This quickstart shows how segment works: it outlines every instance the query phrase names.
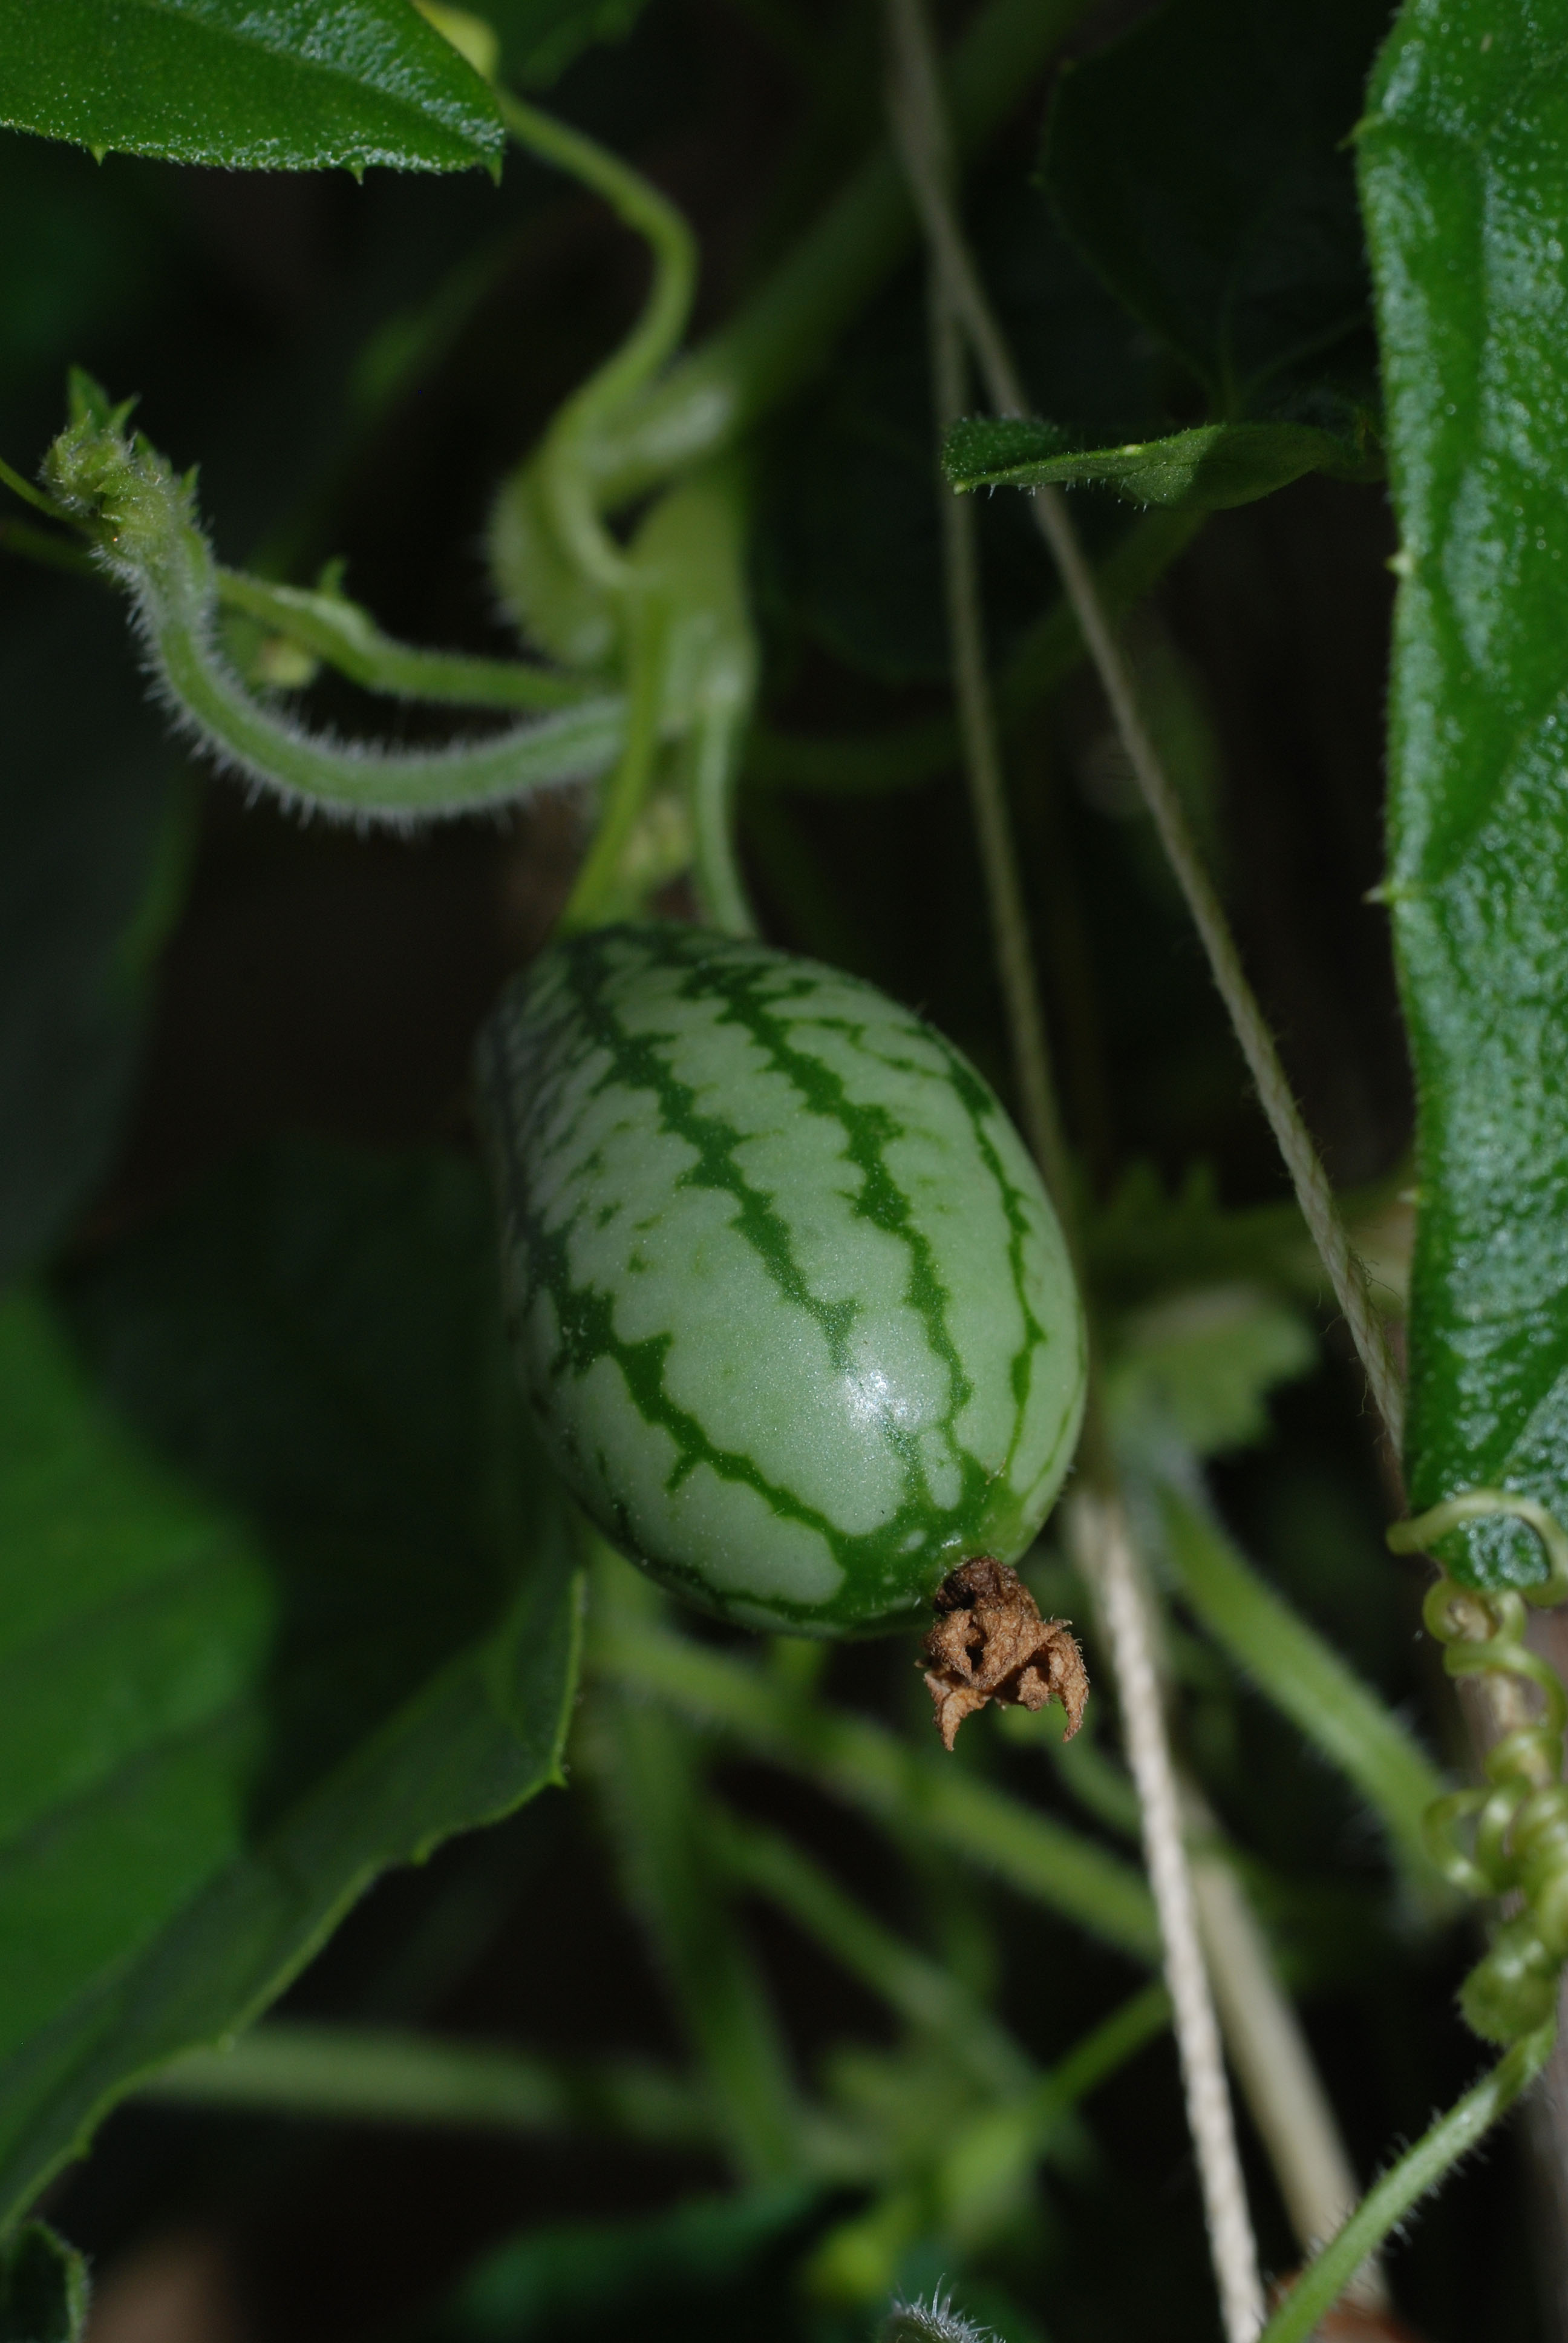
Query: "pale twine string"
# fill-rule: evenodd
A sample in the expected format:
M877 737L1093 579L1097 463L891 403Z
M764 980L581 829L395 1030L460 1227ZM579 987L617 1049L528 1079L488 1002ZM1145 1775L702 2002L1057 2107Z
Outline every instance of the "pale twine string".
M1290 1084L1271 1031L1246 977L1229 923L1140 709L1135 687L1060 492L1050 485L1035 490L1030 505L1094 662L1115 725L1197 931L1308 1227L1352 1336L1396 1458L1402 1453L1403 1391L1363 1265L1351 1245L1327 1177ZM888 0L899 63L893 105L894 125L921 223L998 415L1023 415L1029 410L1020 377L978 276L950 200L950 158L933 48L917 0Z
M1146 1865L1159 1916L1190 2130L1196 2153L1211 2254L1228 2343L1253 2343L1264 2322L1264 2298L1222 2057L1214 2001L1203 1955L1177 1785L1149 1630L1148 1608L1121 1502L1084 1491L1072 1496L1066 1510L1066 1532L1076 1563L1097 1592L1113 1656L1127 1756L1139 1797Z
M1086 1572L1101 1591L1121 1693L1130 1763L1140 1796L1147 1862L1160 1917L1191 2129L1199 2165L1212 2257L1229 2343L1252 2343L1263 2321L1263 2299L1212 1996L1201 1945L1161 1696L1153 1666L1145 1604L1120 1501L1084 1493L1070 1506L1069 1534L1081 1544ZM991 910L995 948L1029 1133L1049 1182L1067 1205L1067 1172L1008 813L987 672L972 512L955 501L945 520L946 564L956 690L969 783ZM952 254L963 251L952 224L950 150L920 0L888 0L895 61L892 113L911 179L932 189L944 233L931 234L933 383L940 422L960 413L966 391L959 326L964 315Z
M1354 2211L1362 2193L1295 2009L1278 1982L1267 1943L1231 1863L1213 1842L1214 1823L1191 1781L1180 1782L1197 1920L1227 2053L1271 2164L1292 2229L1305 2255L1315 2255ZM1386 2314L1392 2306L1389 2290L1375 2254L1346 2286L1343 2299L1372 2314Z

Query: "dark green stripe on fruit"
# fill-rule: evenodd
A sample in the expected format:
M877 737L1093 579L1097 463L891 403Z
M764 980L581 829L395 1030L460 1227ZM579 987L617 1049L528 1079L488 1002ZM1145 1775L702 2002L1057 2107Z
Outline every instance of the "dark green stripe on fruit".
M606 1491L616 1533L635 1552L640 1541L593 1423L573 1421L568 1391L601 1359L615 1363L638 1416L673 1443L668 1495L700 1468L756 1493L773 1518L810 1531L844 1574L839 1593L827 1601L767 1597L781 1623L851 1626L917 1616L936 1584L966 1554L966 1533L1015 1496L1010 1485L1040 1355L1066 1337L1076 1370L1079 1327L1045 1328L1029 1301L1029 1256L1043 1213L1010 1178L995 1139L1000 1111L974 1071L934 1033L851 980L746 945L674 927L606 930L555 948L545 973L521 982L489 1029L483 1064L514 1248L521 1339L538 1292L548 1293L558 1331L554 1358L530 1366L536 1404L566 1449L568 1476ZM734 1202L728 1224L781 1297L818 1331L836 1373L850 1373L860 1302L816 1292L800 1262L788 1201L748 1177L739 1151L759 1133L724 1120L674 1068L664 1035L632 1030L622 1009L648 976L660 980L659 1001L697 1013L677 1040L737 1028L748 1044L748 1074L780 1076L805 1115L829 1121L840 1136L831 1206L895 1239L908 1262L901 1298L946 1380L945 1405L910 1431L889 1419L878 1428L902 1471L901 1502L870 1532L850 1532L746 1453L723 1444L669 1393L666 1370L678 1326L630 1341L617 1330L617 1292L574 1277L569 1248L590 1212L602 1230L619 1210L604 1157L573 1143L583 1116L618 1091L647 1104L655 1138L678 1140L688 1159L670 1189L717 1191ZM959 1445L955 1425L976 1389L953 1327L953 1300L936 1246L888 1161L888 1149L910 1135L909 1122L880 1099L856 1099L850 1080L810 1048L810 1031L863 1051L880 1085L904 1075L915 1123L934 1086L962 1109L979 1172L993 1189L1007 1233L1008 1278L1022 1331L1007 1365L1011 1434L1005 1458L988 1463ZM744 1594L719 1594L679 1555L644 1555L712 1606L759 1609ZM941 1464L958 1482L952 1503L937 1503L920 1447L935 1429L950 1435ZM565 1088L596 1064L565 1132L551 1130ZM886 1045L900 1019L919 1040L920 1057L901 1061ZM557 1203L582 1201L547 1228L538 1195L558 1177ZM1036 1462L1035 1480L1060 1477L1053 1453ZM991 1422L998 1419L1000 1358L990 1367ZM845 1168L859 1175L853 1194L840 1183ZM1055 1445L1070 1434L1069 1401ZM811 1031L802 1035L793 1009L809 1013Z

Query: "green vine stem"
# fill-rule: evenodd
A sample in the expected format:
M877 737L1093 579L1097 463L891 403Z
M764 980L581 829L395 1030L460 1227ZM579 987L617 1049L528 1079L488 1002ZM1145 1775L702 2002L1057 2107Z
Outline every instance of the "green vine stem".
M805 236L729 323L627 406L593 447L599 508L613 508L695 462L735 445L755 424L784 402L821 367L839 335L915 245L915 220L905 181L888 143L878 146ZM960 154L970 154L1013 111L1085 12L1088 0L990 0L975 13L944 65Z
M702 2092L673 2072L632 2059L608 2060L577 2067L533 2057L500 2046L443 2041L398 2029L271 2018L225 2046L195 2050L175 2061L141 2087L138 2097L186 2105L271 2110L294 2117L493 2128L531 2135L573 2129L612 2133L668 2148L712 2147L716 2137L711 2111Z
M721 463L698 468L656 502L633 539L628 564L627 613L630 709L624 755L605 793L601 822L563 917L568 928L584 928L636 910L668 868L650 870L640 830L662 763L679 790L678 808L665 792L659 802L684 830L676 868L691 863L704 918L730 933L754 933L755 923L738 861L734 832L735 785L755 691L758 665L745 575L746 500L737 465Z
M1313 2252L1352 2213L1362 2192L1332 2107L1292 2002L1282 1986L1269 1944L1201 1794L1189 1780L1181 1785L1191 1854L1194 1900L1230 2061L1266 2152L1292 2229L1303 2252ZM1375 2259L1355 2273L1346 2293L1363 2308L1389 2308L1387 2283Z
M489 561L503 596L530 638L570 664L599 666L614 652L620 555L598 517L737 444L748 429L799 387L821 365L838 337L912 246L914 224L904 180L886 146L878 147L814 226L724 328L655 380L685 318L676 214L619 160L502 92L498 103L520 141L595 187L664 255L648 305L633 337L577 397L500 491L489 527ZM952 54L952 90L961 146L974 147L1008 113L1082 14L1086 0L988 0Z
M939 2236L963 2253L995 2237L999 2208L1018 2203L1037 2164L1057 2156L1068 2163L1082 2149L1077 2111L1086 2098L1120 2071L1170 2026L1170 2003L1164 1987L1153 1983L1136 1991L1020 2093L990 2101L968 2118L955 2121L932 2167L910 2182L895 2183L826 2237L813 2258L809 2275L836 2293L863 2297L885 2293L900 2256L915 2240Z
M751 618L747 563L749 514L749 487L744 464L732 457L696 468L656 503L632 540L632 566L646 592L662 597L669 616L660 724L678 743L674 765L689 828L694 876L702 913L709 924L734 934L754 933L756 925L736 853L733 800L757 688L759 659Z
M805 1776L859 1812L920 1835L924 1844L988 1873L1124 1954L1148 1965L1159 1958L1159 1938L1149 1891L1134 1868L1051 1817L1025 1805L968 1770L915 1747L869 1719L802 1699L759 1668L664 1629L629 1634L608 1619L596 1627L588 1655L591 1671L671 1707L705 1730L721 1733L755 1755Z
M575 706L604 693L594 681L558 673L537 664L432 650L403 643L383 633L366 609L337 591L281 586L220 566L215 571L216 598L222 608L241 612L374 693L404 699L508 710L541 709Z
M1432 1875L1424 1817L1446 1791L1446 1783L1409 1730L1255 1570L1223 1532L1196 1492L1162 1478L1157 1492L1166 1551L1181 1597L1241 1672L1349 1781L1382 1822L1402 1863L1408 1887L1417 1904L1429 1911L1444 1893Z
M1555 2020L1549 2020L1518 2040L1495 2067L1430 2128L1371 2189L1351 2218L1308 2267L1264 2328L1258 2343L1307 2343L1363 2264L1417 2203L1441 2182L1543 2070L1555 2039Z
M1527 1495L1483 1487L1454 1496L1388 1531L1387 1543L1395 1553L1421 1553L1462 1523L1501 1513L1522 1520L1535 1533L1547 1561L1546 1577L1524 1591L1472 1589L1441 1574L1427 1592L1422 1613L1428 1630L1443 1646L1446 1673L1488 1683L1503 1731L1483 1759L1484 1785L1435 1799L1426 1815L1426 1836L1432 1857L1451 1883L1480 1896L1518 1896L1521 1906L1499 1926L1489 1950L1463 1983L1460 2002L1467 2022L1483 2038L1506 2044L1542 2026L1553 2014L1568 1951L1568 1785L1562 1781L1568 1695L1554 1670L1525 1644L1527 1604L1546 1608L1568 1598L1568 1536L1547 1509ZM1474 1826L1470 1848L1459 1835L1465 1825ZM1531 1715L1527 1694L1539 1694L1539 1709Z
M589 850L579 870L559 921L562 932L598 926L634 907L623 900L623 864L649 792L658 757L666 676L665 653L669 627L669 611L662 596L647 591L635 598L628 646L629 687L628 724L621 755L604 793L599 818Z
M1061 1124L1007 794L988 661L974 508L955 498L941 498L947 611L953 684L972 821L983 872L996 975L1005 1009L1022 1126L1050 1192L1060 1201L1071 1196L1072 1180ZM968 407L966 351L941 268L932 268L930 287L931 374L938 432L942 435Z
M621 747L625 719L619 701L598 699L488 739L428 749L395 749L339 741L314 733L250 696L218 646L216 568L196 516L193 478L180 478L142 436L126 437L127 407L113 410L95 387L78 377L73 383L71 422L45 458L45 478L91 547L100 568L127 593L156 682L174 718L219 764L287 803L346 819L407 828L422 820L506 805L536 791L597 776L613 762Z
M744 488L733 464L700 467L658 501L624 549L600 521L592 456L598 436L668 362L685 330L696 279L697 248L687 223L665 196L617 156L504 92L501 110L515 137L601 195L649 246L654 280L640 319L616 352L560 409L538 449L498 498L489 537L493 568L520 625L558 655L589 664L620 650L629 672L627 746L605 796L600 825L564 915L568 927L587 927L625 910L638 827L654 785L661 742L674 736L699 895L708 918L730 932L752 932L755 925L733 849L732 809L736 774L755 691L757 659L746 600Z
M37 511L58 522L67 522L71 517L63 507L27 480L8 464L0 458L0 483Z
M66 538L54 531L42 529L24 520L0 518L0 548L35 565L78 577L85 577L101 586L106 583L87 554L75 538Z
M984 2089L1010 2097L1026 2091L1038 2074L1024 2050L949 1969L920 1952L869 1913L790 1839L748 1818L743 1824L721 1808L710 1809L706 1824L722 1863L738 1883L766 1898L912 2026L942 2038L956 2064L965 2066Z
M497 90L498 104L510 134L528 150L563 169L604 197L622 220L648 242L653 260L653 284L635 328L610 357L562 407L550 427L538 457L546 506L563 549L580 574L613 595L624 591L628 582L625 557L598 519L592 451L596 437L637 392L648 384L675 352L689 319L697 275L696 242L682 215L652 185L609 151L504 90Z
M719 689L708 696L693 724L686 749L686 795L693 821L695 881L708 923L731 934L755 935L758 924L737 861L734 835L734 804L750 702L749 690L743 696Z
M968 2209L1003 2195L1013 2174L1038 2160L1085 2098L1168 2029L1171 2020L1170 1996L1164 1986L1155 1981L1139 1988L1087 2033L1022 2094L989 2106L959 2131L943 2155L937 2187L950 2227L963 2231Z
M718 2127L735 2170L752 2180L794 2177L809 2167L809 2149L788 2047L734 1906L729 1879L705 1829L704 1754L679 1717L600 1684L588 1704L574 1745L598 1785L628 1903L646 1929L681 2023L700 2064ZM664 1603L657 1590L597 1535L582 1533L592 1572L591 1637L613 1621L635 1636L655 1631Z

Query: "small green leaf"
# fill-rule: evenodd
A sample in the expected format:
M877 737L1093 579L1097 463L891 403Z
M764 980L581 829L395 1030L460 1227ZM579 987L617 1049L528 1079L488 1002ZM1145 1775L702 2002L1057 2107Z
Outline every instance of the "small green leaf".
M79 2343L85 2330L90 2286L84 2258L45 2225L35 2222L27 2224L0 2246L0 2343Z
M1048 125L1043 173L1063 225L1112 288L1197 377L1217 415L1237 416L1319 383L1324 374L1367 376L1367 285L1347 136L1358 118L1367 71L1389 15L1388 0L1172 0L1095 55L1060 75Z
M1083 450L1068 447L1063 435L1050 423L1020 418L969 418L953 426L943 450L947 479L957 488L1091 484L1104 486L1127 501L1192 511L1218 509L1255 501L1312 471L1359 481L1380 478L1383 467L1374 442L1357 443L1312 426L1284 420L1213 424L1120 447Z
M470 65L405 0L0 0L0 124L86 146L97 154L116 150L233 168L310 169L336 165L442 170L498 162L505 134L493 98Z
M63 1316L36 1293L18 1294L0 1314L0 2222L21 2210L118 2096L180 2051L228 2036L266 2006L381 1868L423 1855L448 1833L498 1817L556 1776L574 1664L576 1605L570 1554L555 1485L533 1457L504 1352L487 1200L472 1166L443 1156L382 1159L301 1148L236 1170L168 1221L72 1275Z
M1162 1301L1121 1321L1106 1373L1107 1403L1124 1436L1160 1439L1173 1436L1200 1456L1251 1443L1267 1436L1266 1396L1274 1386L1311 1371L1318 1351L1312 1330L1299 1312L1258 1288L1239 1284L1199 1290Z
M1568 1520L1568 408L1562 355L1568 296L1568 103L1561 17L1515 0L1410 0L1381 60L1360 142L1365 212L1379 296L1392 491L1402 537L1391 754L1389 900L1417 1081L1421 1199L1411 1298L1408 1475L1412 1512L1476 1485L1525 1491ZM1528 1532L1495 1519L1453 1534L1452 1564L1481 1584L1530 1584L1543 1567Z
M787 2182L749 2188L721 2198L697 2197L660 2212L618 2221L574 2222L531 2229L489 2251L462 2282L451 2300L420 2332L433 2343L548 2343L568 2335L578 2343L622 2343L654 2334L706 2338L746 2335L754 2343L780 2343L799 2332L790 2266L823 2218L823 2197L816 2186Z

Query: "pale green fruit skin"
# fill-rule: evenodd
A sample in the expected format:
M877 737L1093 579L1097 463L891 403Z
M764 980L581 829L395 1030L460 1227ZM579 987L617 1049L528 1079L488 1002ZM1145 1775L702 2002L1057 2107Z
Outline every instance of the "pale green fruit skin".
M689 927L609 928L555 946L509 988L482 1036L478 1071L502 1205L507 1280L519 1369L549 1453L581 1504L618 1547L707 1610L750 1626L829 1637L881 1632L921 1621L943 1577L976 1554L1014 1561L1036 1535L1072 1458L1086 1381L1084 1322L1060 1228L1022 1142L980 1074L931 1028L869 986L833 970Z

